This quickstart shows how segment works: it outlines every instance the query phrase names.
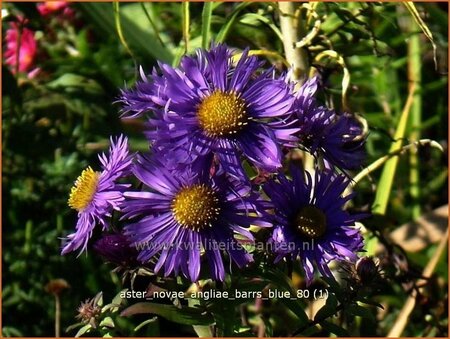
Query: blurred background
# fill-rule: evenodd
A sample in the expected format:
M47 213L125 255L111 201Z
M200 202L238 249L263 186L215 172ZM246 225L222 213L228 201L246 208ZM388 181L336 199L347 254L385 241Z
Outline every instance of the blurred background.
M88 254L60 256L61 238L74 230L77 214L67 206L68 193L74 181L85 167L99 168L97 154L107 149L109 136L124 132L130 136L132 150L146 150L149 146L141 134L142 122L136 120L120 121L117 100L120 88L131 87L137 79L139 65L149 74L157 59L176 66L184 53L192 52L202 44L203 3L194 3L184 6L178 3L70 3L58 1L49 3L2 3L3 58L2 63L2 336L54 336L55 294L61 303L60 320L62 335L75 335L64 330L76 321L77 308L81 302L103 291L104 298L110 300L121 290L120 277L91 250ZM445 207L437 215L436 209L448 204L447 146L448 142L448 99L447 56L448 8L446 2L416 3L418 14L432 35L432 42L404 5L393 3L315 3L305 14L305 39L303 46L310 64L321 74L324 85L321 97L329 106L357 113L368 122L367 165L387 154L396 135L407 145L420 139L433 139L443 148L444 153L426 145L402 155L393 170L387 209L368 222L369 233L388 236L404 248L408 265L398 285L386 287L381 298L387 314L379 319L379 325L360 329L355 335L386 335L409 293L404 284L417 277L432 257L438 242L444 235L448 215ZM239 48L250 47L280 70L284 70L282 37L279 28L279 14L275 3L213 3L209 38ZM448 323L448 270L446 260L441 260L434 271L433 282L437 288L428 290L411 316L405 336L445 336ZM355 205L371 210L384 172L380 168L359 183ZM174 336L191 334L162 321L159 334L134 329L131 320L122 320L120 334ZM396 134L411 81L417 89L403 134ZM428 228L422 229L430 236L421 239L416 231L423 224L411 223L425 216ZM341 101L343 88L346 93L347 103ZM347 89L343 78L351 81Z

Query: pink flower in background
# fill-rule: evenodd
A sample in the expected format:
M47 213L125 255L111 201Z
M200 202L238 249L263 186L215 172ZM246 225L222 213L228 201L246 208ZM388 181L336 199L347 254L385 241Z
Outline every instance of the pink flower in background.
M37 9L41 15L45 16L64 9L65 11L69 5L67 1L45 1L45 2L37 4Z
M20 27L24 22L23 20L21 23L13 22L10 23L10 27L6 32L5 38L6 42L5 61L10 67L13 73L15 73L17 68L19 72L28 72L28 77L31 78L35 76L39 70L38 68L31 69L34 65L37 53L37 44L35 38L35 32L25 27ZM17 64L18 61L18 68Z

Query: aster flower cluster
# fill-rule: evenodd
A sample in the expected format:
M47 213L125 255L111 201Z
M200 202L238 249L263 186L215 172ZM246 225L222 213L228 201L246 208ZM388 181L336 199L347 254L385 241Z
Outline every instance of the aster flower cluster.
M127 137L112 138L109 156L101 155L102 173L87 168L77 180L70 196L69 205L78 211L77 231L67 237L63 250L64 254L78 249L85 250L96 224L106 231L113 211L118 211L124 224L120 234L110 235L96 243L95 248L103 255L115 262L131 262L135 259L164 275L182 275L194 282L198 280L205 266L206 276L222 281L231 268L243 269L254 260L238 239L254 240L254 230L264 227L272 231L267 243L272 244L275 260L300 260L308 282L312 281L316 271L325 276L332 276L328 263L335 260L356 261L364 242L355 224L363 215L347 213L343 207L353 195L342 196L350 180L346 171L360 166L363 159L363 145L362 128L356 119L348 113L340 114L320 104L316 97L319 86L319 78L311 78L298 90L286 74L278 75L274 67L268 67L245 49L237 59L235 50L219 43L208 50L199 49L194 56L185 56L176 68L161 63L148 76L141 69L141 80L131 89L122 90L120 100L123 119L146 117L145 135L149 143L149 154L129 154ZM288 152L297 148L310 152L316 160L314 171L306 171L291 165L289 171L284 170ZM267 174L267 180L257 181L248 175L248 169ZM131 175L140 183L135 189L129 184ZM122 256L135 255L132 261Z

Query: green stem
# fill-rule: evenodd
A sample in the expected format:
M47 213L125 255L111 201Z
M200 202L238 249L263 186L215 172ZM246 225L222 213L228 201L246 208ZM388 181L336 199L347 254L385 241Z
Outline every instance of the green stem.
M410 139L412 143L420 139L420 129L422 117L422 98L420 93L421 77L421 71L422 67L421 60L420 34L414 34L409 37L408 44L408 79L411 84L415 84L416 90L411 108L410 119ZM414 220L421 215L421 209L419 201L420 197L420 170L417 152L411 152L409 157L410 171L409 176L410 182L409 189L412 200L412 216ZM409 28L414 24L410 18L410 23Z
M182 26L183 38L185 45L185 53L187 53L189 49L189 43L190 37L189 35L190 19L189 2L187 1L182 3Z
M60 324L61 308L59 295L55 293L54 295L55 297L55 337L58 338L60 337Z
M113 2L113 9L115 22L116 30L117 33L120 41L125 48L129 55L134 59L134 56L124 36L122 28L121 21L119 3L117 2Z
M205 2L203 7L202 18L202 48L206 49L207 48L208 48L210 44L211 34L210 30L211 28L211 20L213 8L213 3L211 2Z
M391 158L395 156L399 156L407 150L417 148L420 146L428 145L438 149L442 152L444 151L441 145L437 142L433 140L429 139L421 139L414 142L405 146L378 159L358 173L352 180L351 186L353 187L363 178L368 175L372 172L380 167L387 161Z
M393 184L398 162L398 157L394 157L389 159L386 163L380 178L378 187L376 193L375 200L372 206L372 213L374 214L385 215L389 199ZM407 123L409 119L409 115L414 96L415 86L413 83L409 90L409 94L399 120L394 137L394 141L391 146L389 153L393 153L402 148L406 127Z
M147 19L152 27L153 31L154 31L155 35L162 46L164 46L164 43L160 35L160 33L155 23L152 19L150 14L145 6L145 2L141 2L141 6L147 18ZM151 6L151 3L150 4Z

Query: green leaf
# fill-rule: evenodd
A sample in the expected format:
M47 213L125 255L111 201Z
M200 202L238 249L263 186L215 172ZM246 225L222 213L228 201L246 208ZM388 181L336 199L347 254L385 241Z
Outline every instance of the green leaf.
M95 80L86 78L82 76L75 74L71 73L67 73L48 83L47 87L54 90L62 90L66 92L72 93L76 91L82 92L93 95L100 95L104 93L103 89Z
M83 323L76 323L74 324L73 324L69 326L65 329L65 332L69 332L75 329L83 326Z
M328 321L324 321L319 324L323 327L323 328L331 333L335 334L339 337L349 337L350 335L347 330L335 324Z
M194 325L193 328L198 337L213 337L213 333L211 328L210 326L206 326ZM195 307L200 304L200 300L198 299L188 298L188 306L191 307Z
M374 319L374 316L372 312L368 308L355 304L351 305L350 305L345 309L347 313L352 315L361 317Z
M320 332L320 331L317 325L309 327L308 328L301 332L297 334L298 337L301 333L301 337L305 338L307 337L311 337L315 335Z
M152 17L146 7L144 2L142 2L140 3L142 10L143 10L146 17L151 26L156 37L160 43L164 48L165 44L162 38L161 37L160 33L156 24L152 18ZM152 3L148 4L151 5L151 4Z
M113 299L111 303L116 305L120 305L124 299L123 299L121 295L129 290L128 289L128 288L121 290Z
M170 321L181 324L190 325L212 325L214 322L213 318L210 314L204 313L195 308L185 307L178 308L173 305L169 305L153 303L142 302L133 305L122 311L121 316L130 316L136 314L155 314L163 317Z
M172 65L173 67L177 67L182 57L186 54L186 50L184 46L180 45L179 47L175 49L174 56L174 60L173 58ZM189 44L189 48L188 52L191 52L196 49L201 47L201 42L202 38L203 37L200 36L190 39Z
M129 290L127 289L123 289L116 295L110 304L105 305L102 309L102 313L108 311L113 312L111 313L117 312L124 299L121 296L121 294Z
M94 299L93 303L98 306L101 307L103 306L103 292L98 292L94 298Z
M316 314L314 318L315 321L321 321L326 319L332 316L336 313L336 309L338 305L337 299L336 298L333 294L329 294L325 304Z
M127 42L131 48L136 49L143 53L143 57L149 57L161 60L170 63L172 60L173 56L169 49L161 45L161 44L151 31L142 29L139 24L135 22L135 18L125 16L124 13L120 13L120 20L123 37ZM101 30L105 33L110 34L116 34L116 29L114 13L113 9L110 4L93 2L89 3L86 2L77 4L84 14L88 18Z
M193 328L195 332L199 338L208 338L213 337L212 333L211 328L210 326L204 326L194 325Z
M23 337L24 335L17 329L13 327L5 326L3 327L2 328L2 337Z
M406 1L408 2L404 2L404 4L410 12L417 25L419 26L426 37L428 38L432 45L434 62L437 70L437 65L436 54L437 48L432 34L430 30L421 17L412 1Z
M228 303L225 299L221 302L216 304L214 309L211 312L214 316L216 327L216 333L218 337L230 337L234 335L234 330L237 323L235 315L235 305Z
M277 270L271 269L266 269L260 274L265 278L279 288L289 292L292 296L296 296L296 293L293 287L292 282L283 272ZM283 299L283 304L293 312L298 318L301 324L305 324L310 320L298 300Z
M90 331L92 328L93 327L89 324L86 325L79 329L75 336L76 338L80 337L85 334L90 332Z
M398 162L398 157L395 157L388 160L385 165L380 179L376 193L375 200L372 206L372 210L373 214L378 214L385 215L386 210L389 199ZM410 88L410 92L396 129L394 137L394 141L391 146L389 153L393 153L401 149L409 115L411 105L413 101L414 88Z
M259 21L263 23L272 29L272 30L282 42L284 40L283 35L276 25L269 19L259 14L253 13L246 13L240 20L241 23L243 23L251 25L255 25Z
M135 327L134 331L136 332L144 327L149 324L152 324L158 321L158 318L156 317L152 317L152 318L145 321L141 323L137 326Z
M213 8L213 3L211 2L205 2L203 7L202 18L202 48L208 48L210 43L211 35L211 31L210 33L211 27L211 20Z
M215 39L217 43L223 42L225 41L230 30L233 25L236 21L237 18L239 14L243 9L251 4L250 2L243 2L236 6L236 7L227 21L222 27L217 35L216 39Z
M269 337L267 338L273 337L273 326L271 322L269 317L265 316L261 316L261 320L263 321L265 329L265 337Z
M212 1L212 9L213 11L219 7L221 4L222 6L222 2L218 2Z
M107 317L105 318L100 322L99 326L102 327L107 327L114 328L115 326L113 319L111 317Z
M342 300L344 296L342 292L342 289L336 280L332 277L322 277L322 281L323 280L329 285L328 292L329 290L329 295L334 294L336 298L338 301L342 301Z
M383 309L385 308L379 303L375 301L365 298L358 298L358 300L356 301L358 301L365 304L378 307L378 308Z
M90 52L90 48L88 40L88 31L87 29L83 29L77 34L76 38L75 43L76 50L77 49L82 57L86 58L88 57Z

